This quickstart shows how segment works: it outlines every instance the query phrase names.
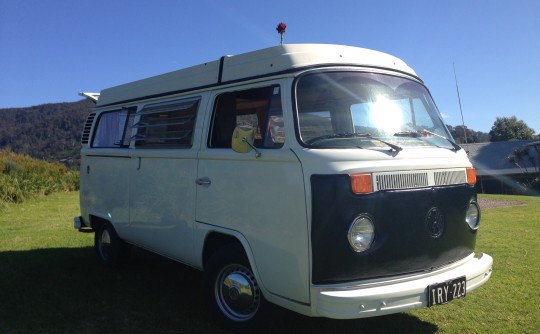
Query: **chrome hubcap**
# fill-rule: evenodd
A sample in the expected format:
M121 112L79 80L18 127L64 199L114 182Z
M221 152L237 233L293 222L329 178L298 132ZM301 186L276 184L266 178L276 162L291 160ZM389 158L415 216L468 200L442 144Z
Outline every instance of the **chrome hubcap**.
M102 256L105 260L110 258L111 246L111 239L109 231L106 229L104 229L101 234L100 242L99 246L100 252Z
M241 265L230 265L223 268L218 275L215 285L215 295L218 306L227 317L236 321L244 321L248 320L254 316L259 308L261 295L258 285L251 271L247 268Z

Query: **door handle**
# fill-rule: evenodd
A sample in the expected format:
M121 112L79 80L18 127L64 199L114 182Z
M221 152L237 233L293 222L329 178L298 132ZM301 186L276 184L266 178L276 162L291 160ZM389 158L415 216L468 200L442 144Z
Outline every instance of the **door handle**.
M211 185L211 180L207 177L202 177L204 178L200 178L196 179L196 184L202 186L207 186Z

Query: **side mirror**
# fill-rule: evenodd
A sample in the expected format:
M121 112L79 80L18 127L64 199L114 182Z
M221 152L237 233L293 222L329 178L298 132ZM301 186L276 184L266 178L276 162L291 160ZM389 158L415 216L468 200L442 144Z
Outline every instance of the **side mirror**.
M253 127L246 125L240 125L235 128L232 137L232 148L235 152L240 153L247 153L251 151L251 149L255 150L257 159L261 156L260 152L253 146L254 138L254 131Z

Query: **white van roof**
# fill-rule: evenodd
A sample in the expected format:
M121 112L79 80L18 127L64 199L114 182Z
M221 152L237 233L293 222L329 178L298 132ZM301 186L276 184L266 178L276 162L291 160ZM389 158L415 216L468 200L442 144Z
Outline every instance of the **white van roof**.
M102 90L96 106L102 106L178 93L185 91L204 88L254 78L288 72L302 68L324 65L356 65L389 69L407 73L416 76L415 72L404 62L398 58L382 52L361 48L348 46L324 44L286 44L233 56L225 56L218 60L194 66Z

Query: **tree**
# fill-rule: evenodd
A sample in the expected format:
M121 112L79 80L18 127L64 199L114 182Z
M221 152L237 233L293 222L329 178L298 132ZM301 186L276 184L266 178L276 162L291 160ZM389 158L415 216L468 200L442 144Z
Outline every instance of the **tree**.
M532 168L534 174L539 174L539 167L536 163L535 158L531 155L530 150L530 146L525 146L524 148L520 148L516 147L511 154L507 157L507 161L521 169L522 172L525 176L530 174L529 168ZM540 193L540 178L537 176L533 178L529 177L524 178L517 183L520 187L524 194L537 195L537 197Z
M514 148L513 152L507 157L507 160L514 165L522 170L525 174L529 173L528 167L532 166L537 173L539 168L536 166L535 158L531 155L530 150L530 146L526 146L524 149L518 148Z
M476 131L471 129L466 126L464 127L461 125L456 126L446 125L452 136L457 143L474 143L489 142L489 136L486 132ZM465 142L465 133L466 132L467 139Z
M501 141L520 140L534 139L535 137L534 130L528 127L524 121L519 120L514 116L510 117L497 117L489 133L490 141L493 142Z

